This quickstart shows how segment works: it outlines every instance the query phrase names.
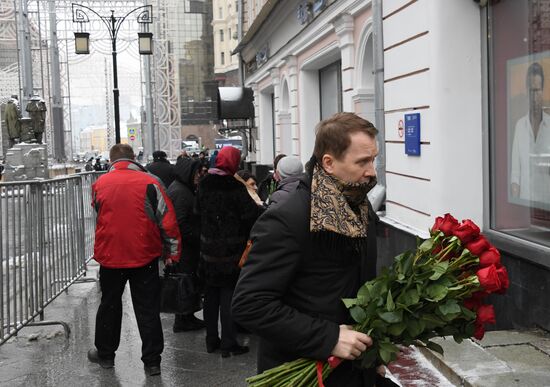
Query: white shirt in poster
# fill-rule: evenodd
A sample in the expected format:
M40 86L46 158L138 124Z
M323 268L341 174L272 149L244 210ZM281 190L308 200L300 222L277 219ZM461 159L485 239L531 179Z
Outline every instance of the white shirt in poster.
M531 126L528 115L519 119L516 125L513 139L511 161L511 183L517 183L520 187L520 199L550 204L550 115L543 112L543 116L536 139L535 138Z

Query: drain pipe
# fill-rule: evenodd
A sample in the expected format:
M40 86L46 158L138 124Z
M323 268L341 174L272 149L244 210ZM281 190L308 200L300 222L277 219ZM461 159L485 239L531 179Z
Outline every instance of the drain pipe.
M379 132L378 136L379 144L379 152L376 164L376 169L378 184L371 192L369 196L374 210L377 211L385 200L386 184L386 160L385 137L384 95L384 61L383 38L382 0L372 0L373 24L373 51L374 73L375 109L375 125Z

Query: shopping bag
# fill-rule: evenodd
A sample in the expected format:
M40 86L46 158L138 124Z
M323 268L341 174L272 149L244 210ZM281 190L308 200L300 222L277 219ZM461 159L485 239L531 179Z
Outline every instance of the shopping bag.
M194 276L186 273L177 273L165 271L164 275L160 277L161 285L161 294L160 301L162 313L183 314L191 314L201 309L201 296L195 281Z

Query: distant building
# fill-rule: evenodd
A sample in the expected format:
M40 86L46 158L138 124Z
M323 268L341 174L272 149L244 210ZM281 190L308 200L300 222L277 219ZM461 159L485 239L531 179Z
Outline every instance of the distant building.
M220 86L236 86L240 85L238 70L239 68L239 59L238 55L232 55L232 51L236 48L238 41L238 1L213 0L213 19L212 23L214 48L215 77Z
M80 145L80 152L88 152L95 151L99 153L104 153L109 151L109 147L107 137L107 128L105 124L101 125L92 125L85 128L81 131L79 135ZM121 136L127 133L127 128L125 123L121 123ZM128 137L121 137L121 143L128 143Z
M212 32L212 0L203 1L188 1L178 2L173 4L174 13L167 15L169 26L167 34L174 57L175 63L174 69L179 93L179 105L181 121L181 137L183 141L191 136L201 139L201 143L210 148L214 147L214 138L218 135L213 125L217 123L217 106L216 101L218 84L214 75L214 46Z

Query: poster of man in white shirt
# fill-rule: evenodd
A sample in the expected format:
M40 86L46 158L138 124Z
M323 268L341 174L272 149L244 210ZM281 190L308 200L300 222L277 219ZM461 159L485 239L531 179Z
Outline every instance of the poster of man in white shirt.
M528 110L526 114L517 120L514 128L510 162L510 201L515 203L546 210L550 210L550 116L545 110L545 83L544 68L541 61L533 62L528 66L525 77L525 86L527 97ZM509 115L512 109L509 98Z

